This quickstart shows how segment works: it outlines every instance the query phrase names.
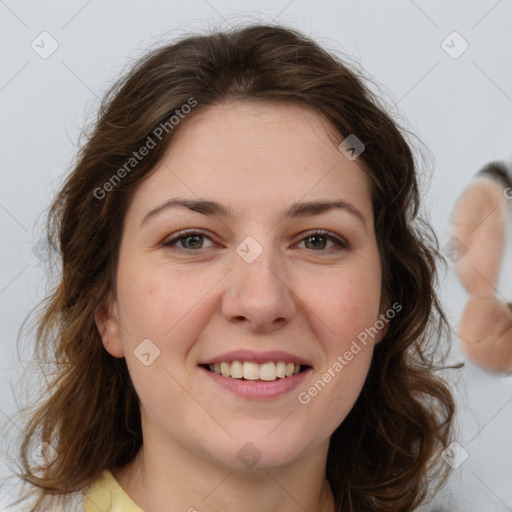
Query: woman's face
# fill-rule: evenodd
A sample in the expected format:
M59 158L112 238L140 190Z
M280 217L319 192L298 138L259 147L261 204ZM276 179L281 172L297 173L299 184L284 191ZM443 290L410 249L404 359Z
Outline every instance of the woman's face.
M106 349L115 357L125 357L140 402L145 446L157 439L163 457L178 447L207 461L221 463L233 468L254 467L265 468L277 467L327 449L329 437L352 409L367 376L374 345L383 336L374 329L381 312L381 271L367 177L356 160L350 161L337 147L343 138L318 114L304 107L267 103L232 102L207 108L182 121L169 149L154 173L140 185L126 214L118 264L116 298L109 303L108 313L96 318ZM303 371L291 377L283 376L283 371L301 363ZM311 202L339 201L338 207L306 206ZM190 207L173 205L171 200L190 201ZM193 207L195 201L208 201L207 205Z

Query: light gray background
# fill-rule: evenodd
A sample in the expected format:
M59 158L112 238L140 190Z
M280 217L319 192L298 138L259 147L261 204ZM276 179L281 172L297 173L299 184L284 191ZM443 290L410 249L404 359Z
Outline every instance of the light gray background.
M167 1L30 1L0 0L0 180L0 309L2 358L0 364L0 418L13 431L21 427L12 421L17 401L23 400L19 385L27 380L23 364L30 358L25 351L16 353L16 337L22 320L43 296L46 281L44 268L32 249L41 236L39 229L43 213L62 178L69 170L79 142L80 130L93 115L106 88L133 59L143 54L146 49L185 32L213 26L226 28L233 24L258 20L282 22L305 32L325 46L351 55L383 88L388 103L430 150L434 174L425 193L426 204L442 245L448 241L450 217L456 198L483 164L496 159L510 160L512 147L512 0L448 1L441 0L345 1L312 0L252 1L217 0ZM492 375L467 362L464 370L445 372L457 395L459 432L458 441L468 454L467 460L453 472L449 490L440 499L448 511L512 511L512 377ZM454 330L467 297L450 266L441 276L441 294ZM48 59L42 59L30 46L44 30L50 33L60 46ZM455 30L469 43L469 48L457 58L451 58L440 45ZM502 275L499 292L512 300L512 273L508 270ZM456 344L449 359L452 363L466 360ZM7 487L0 489L0 503L6 503L5 493L17 490ZM7 474L2 461L0 475Z

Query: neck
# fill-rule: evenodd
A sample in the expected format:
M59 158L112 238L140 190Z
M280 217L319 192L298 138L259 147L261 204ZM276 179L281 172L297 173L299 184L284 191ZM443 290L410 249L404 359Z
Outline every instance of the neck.
M191 512L211 512L241 510L248 512L261 512L261 510L272 510L276 512L294 512L298 510L306 510L310 512L335 512L333 495L325 475L325 464L328 445L328 440L326 445L315 454L293 462L284 467L239 471L222 465L198 454L190 454L179 446L174 446L163 453L161 446L155 443L156 451L147 445L142 448L133 461L122 468L114 468L112 472L115 478L134 502L147 512L154 512L162 510L183 510Z

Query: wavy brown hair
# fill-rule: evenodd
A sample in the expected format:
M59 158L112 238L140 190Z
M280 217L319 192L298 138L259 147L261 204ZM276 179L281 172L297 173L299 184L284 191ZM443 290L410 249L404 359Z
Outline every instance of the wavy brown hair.
M38 495L32 511L46 510L43 503L54 495L65 495L86 487L105 469L124 465L133 459L142 444L139 404L124 358L115 358L105 350L94 321L94 311L109 291L115 290L115 272L125 213L137 187L156 167L179 126L165 134L155 148L106 193L104 185L147 140L148 135L193 99L198 102L190 116L212 105L231 100L288 102L308 106L329 120L344 138L354 133L367 147L358 160L370 177L374 219L383 272L382 291L389 304L398 302L403 308L391 323L383 340L375 347L372 363L362 391L351 412L331 437L325 473L333 491L337 512L410 512L426 499L433 482L444 483L448 473L439 452L451 441L454 401L444 379L436 374L445 356L439 356L440 344L449 338L448 323L437 296L437 260L441 260L436 234L421 215L418 164L405 133L386 111L364 75L296 30L277 25L251 25L226 31L214 31L185 37L147 53L105 95L92 131L78 154L75 166L49 209L48 237L60 252L62 267L58 284L43 304L37 320L36 351L38 358L51 362L54 368L46 393L31 411L18 452L23 467L19 475ZM60 456L46 469L31 467L29 457L34 446L42 441L51 444Z

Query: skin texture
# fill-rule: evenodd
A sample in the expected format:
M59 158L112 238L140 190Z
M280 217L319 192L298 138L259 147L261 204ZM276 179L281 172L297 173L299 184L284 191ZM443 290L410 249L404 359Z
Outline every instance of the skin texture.
M381 302L381 269L375 233L368 177L357 161L349 161L336 147L343 138L317 113L303 107L277 104L233 102L212 107L187 118L177 131L169 150L154 173L138 188L126 215L117 272L117 290L97 313L96 320L106 350L115 357L124 357L141 403L143 447L133 462L113 473L132 499L147 512L162 510L215 510L334 511L334 502L324 473L330 435L350 412L361 390L369 370L374 345L385 335L385 327L306 405L299 404L297 394L307 389L346 352L359 333L373 325L386 308ZM302 386L275 399L253 400L237 397L214 383L197 364L234 349L287 351L307 359L313 368ZM167 209L141 223L145 215L172 197L215 200L231 208L234 217L207 216L184 208ZM319 215L280 220L282 212L293 203L321 199L343 199L359 210L365 222L346 210L332 210ZM235 250L248 235L254 238L264 250L254 262L246 263ZM160 356L149 366L144 366L133 352L148 337L159 348ZM236 454L249 441L263 454L255 466L246 469ZM206 236L201 240L180 240L174 248L161 246L183 229L195 228ZM314 244L310 230L325 229L350 244L344 249L327 240Z
M462 347L473 362L485 369L496 372L503 373L512 371L512 314L510 309L500 296L496 296L496 290L502 258L505 238L506 202L502 185L493 179L486 177L478 177L462 194L456 205L453 221L453 235L465 244L467 251L456 264L456 272L470 296L460 321L458 335Z

